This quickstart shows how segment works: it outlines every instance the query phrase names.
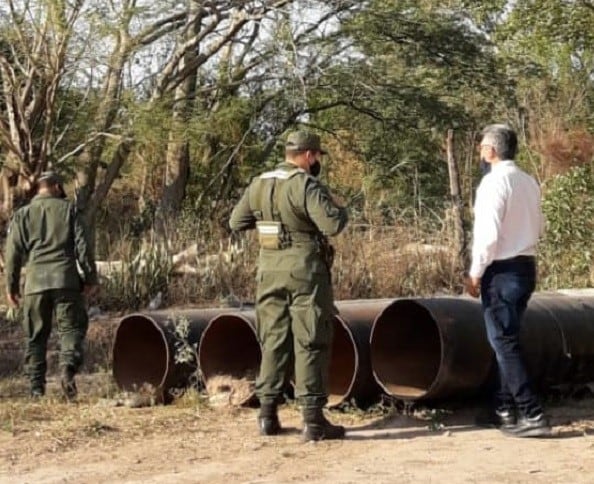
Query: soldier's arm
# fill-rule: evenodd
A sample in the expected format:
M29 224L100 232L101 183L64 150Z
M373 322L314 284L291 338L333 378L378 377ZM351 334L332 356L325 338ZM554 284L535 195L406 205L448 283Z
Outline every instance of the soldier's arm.
M346 207L340 206L330 192L328 188L312 177L308 177L306 184L306 197L305 204L306 210L309 216L323 234L329 236L337 235L344 229L348 221L348 212Z
M75 246L77 262L84 275L84 282L85 286L94 286L98 284L98 279L96 265L91 249L87 228L80 214L73 208L71 211L71 216L73 217L74 227Z
M256 219L251 209L249 201L249 194L250 186L244 192L241 198L232 211L229 222L230 228L235 231L240 231L252 229L256 228Z
M22 219L21 214L17 212L10 223L5 248L5 260L6 287L8 295L14 295L18 296L20 293L20 275L24 260L26 247L24 233L21 223Z

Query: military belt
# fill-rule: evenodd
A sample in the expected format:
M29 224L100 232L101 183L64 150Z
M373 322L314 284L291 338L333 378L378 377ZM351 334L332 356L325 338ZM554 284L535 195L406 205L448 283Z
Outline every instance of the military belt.
M288 231L287 234L290 243L295 244L313 242L317 242L318 235L314 232L292 232Z

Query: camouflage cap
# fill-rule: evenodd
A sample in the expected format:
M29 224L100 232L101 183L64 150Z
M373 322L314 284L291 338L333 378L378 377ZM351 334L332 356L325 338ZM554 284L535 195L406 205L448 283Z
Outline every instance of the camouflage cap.
M290 133L287 137L285 147L287 150L298 151L304 151L308 150L321 152L323 154L328 153L321 146L320 137L314 133L299 130Z

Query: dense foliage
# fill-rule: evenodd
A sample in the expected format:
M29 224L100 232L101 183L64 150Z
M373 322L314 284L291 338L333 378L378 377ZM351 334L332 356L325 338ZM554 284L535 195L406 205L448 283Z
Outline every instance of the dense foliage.
M593 193L587 170L594 152L593 130L594 4L587 0L449 1L376 0L360 1L271 0L202 2L191 0L119 0L115 2L46 0L27 2L12 0L0 6L0 85L0 151L4 218L10 217L13 197L26 196L28 184L50 164L75 181L79 207L97 229L98 253L107 257L123 237L140 240L153 232L183 244L198 238L204 251L218 248L208 241L229 237L225 222L231 206L254 173L279 160L283 133L301 125L321 132L330 152L322 176L351 203L354 224L373 226L409 225L425 240L448 233L445 212L450 202L445 146L447 129L454 129L454 153L460 172L463 201L470 208L477 181L477 134L487 122L507 122L517 129L521 140L520 163L543 184L549 229L544 251L547 270L545 284L587 284L591 266L585 209L583 223L567 215ZM569 266L575 277L562 274Z

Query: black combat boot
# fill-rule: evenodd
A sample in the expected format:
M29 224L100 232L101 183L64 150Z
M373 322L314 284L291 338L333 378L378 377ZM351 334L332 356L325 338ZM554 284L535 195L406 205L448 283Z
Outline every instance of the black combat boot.
M318 407L303 407L303 414L304 425L303 434L303 439L305 442L312 441L325 440L342 439L345 435L345 427L331 424L324 416L322 408Z
M261 404L260 411L257 420L260 434L264 436L270 436L279 434L282 430L277 413L277 403L265 403Z
M77 395L77 389L74 377L75 373L72 369L67 367L62 370L61 381L61 387L66 400L71 401L75 400Z
M46 386L41 383L32 383L30 393L30 398L35 400L40 398L44 396L45 394L45 387Z

